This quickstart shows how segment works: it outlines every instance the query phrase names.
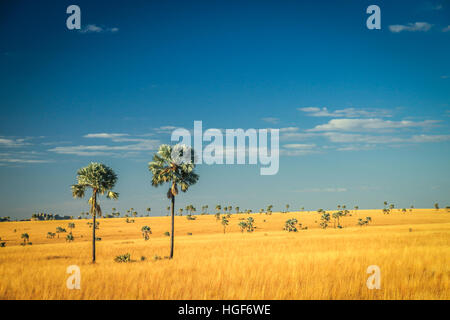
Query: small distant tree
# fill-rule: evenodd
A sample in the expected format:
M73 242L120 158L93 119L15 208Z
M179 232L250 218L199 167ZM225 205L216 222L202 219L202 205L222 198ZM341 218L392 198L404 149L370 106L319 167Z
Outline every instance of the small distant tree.
M296 226L298 222L297 219L293 218L295 219L288 219L285 223L284 229L282 230L285 230L289 232L296 232L298 231L297 226Z
M217 221L221 220L220 219L220 212L218 212L215 214L216 220Z
M325 229L327 228L330 221L330 214L325 212L324 212L321 217L321 222L320 224L321 228Z
M240 207L236 206L238 207L235 207L236 214L239 214L240 212Z
M342 215L342 211L337 211L332 214L332 216L334 219L334 228L336 228L336 223L337 221L337 226L338 228L342 228L340 224L340 218Z
M54 238L56 234L52 232L48 232L47 234L47 238L52 239Z
M222 216L222 220L221 223L223 226L223 231L225 235L226 227L229 223L229 220L224 216Z
M70 233L66 235L66 242L70 242L74 241L74 235L73 237L72 233Z
M372 220L371 217L366 217L366 219L364 220L360 218L359 220L358 218L358 223L356 223L360 226L368 225Z
M242 221L238 223L238 226L240 227L242 234L243 232L247 227L247 223L243 221Z
M21 235L21 239L22 238L24 242L23 241L23 245L27 245L25 244L29 243L29 237L28 233L24 233Z
M141 231L145 241L149 240L149 235L152 234L151 228L147 226L143 226L141 229Z
M391 210L390 205L388 208L388 202L386 201L384 201L384 205L383 212L385 214L390 214L391 212Z
M72 233L72 232L75 227L75 223L68 223L68 227L71 231L69 232Z
M246 227L247 225L247 232L253 232L255 228L254 223L254 219L252 217L248 217L250 218L247 218Z
M65 229L61 227L57 227L56 230L57 235L58 233L58 239L59 237L59 233L65 233L67 232L66 229Z
M286 214L288 212L290 205L288 204L286 204L285 208L286 206Z
M434 206L436 210L439 210L439 204L437 203L435 203Z

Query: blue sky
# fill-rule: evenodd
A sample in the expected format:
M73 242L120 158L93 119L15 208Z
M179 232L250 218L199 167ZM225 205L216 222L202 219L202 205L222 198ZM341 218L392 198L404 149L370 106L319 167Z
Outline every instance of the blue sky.
M146 207L151 207L153 215L166 214L165 188L152 189L147 164L160 143L169 143L172 127L192 128L194 120L202 120L204 128L280 128L280 170L276 176L260 176L258 166L199 165L200 182L178 198L177 205L231 205L256 211L270 204L281 210L288 202L292 208L331 209L341 204L363 208L380 207L385 199L399 206L431 207L435 202L449 206L450 182L449 164L450 148L450 1L131 1L55 1L7 1L0 3L0 186L1 216L26 217L37 211L76 215L87 208L86 201L71 199L70 186L75 182L76 170L92 161L102 162L114 168L120 177L116 189L120 194L120 201L101 201L105 212L116 206L122 213L131 206L143 214ZM81 7L81 31L66 29L66 7L75 3ZM367 30L365 9L373 3L381 7L381 30Z

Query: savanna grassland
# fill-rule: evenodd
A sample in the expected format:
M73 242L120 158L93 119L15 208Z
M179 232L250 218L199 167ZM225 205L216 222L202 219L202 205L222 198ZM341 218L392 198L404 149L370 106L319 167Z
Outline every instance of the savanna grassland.
M86 222L91 220L7 222L0 224L0 237L7 246L0 248L0 299L450 299L450 213L445 209L414 209L405 213L395 209L389 214L383 214L381 210L351 210L351 216L341 218L342 229L333 228L333 221L326 230L319 227L321 214L314 212L299 212L264 214L232 214L225 235L221 223L212 215L199 215L192 221L180 216L175 217L175 252L173 260L164 259L169 253L169 238L163 234L170 229L170 217L134 218L135 223L126 223L125 218L99 219L100 227L97 233L102 240L97 242L97 264L91 264L91 229ZM70 265L78 265L81 270L81 290L69 290L66 286L67 275L66 268ZM381 270L381 290L369 290L366 285L367 276L366 270L369 265L378 265ZM64 233L52 239L47 238L47 232L54 232L58 225L67 229L68 222L74 222L74 242L66 243ZM295 218L309 229L291 233L283 230L285 220ZM238 222L250 216L254 218L256 229L251 233L239 231ZM132 263L118 263L113 260L116 256L130 252ZM141 229L146 224L153 230L148 241L143 240ZM358 226L356 221L369 215L373 219L369 225ZM28 233L32 245L20 246L22 233ZM161 256L162 260L154 260L154 255Z

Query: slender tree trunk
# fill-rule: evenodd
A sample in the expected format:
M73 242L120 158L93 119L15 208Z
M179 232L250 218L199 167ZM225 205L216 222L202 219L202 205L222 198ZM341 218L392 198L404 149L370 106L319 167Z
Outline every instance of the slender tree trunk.
M93 198L93 202L92 204L93 208L92 212L93 218L93 232L92 247L92 262L95 263L96 261L96 238L96 202L97 192L98 191L94 190Z
M176 196L172 195L171 200L171 218L172 222L171 227L171 244L170 255L170 259L174 258L173 257L174 245L174 215L175 197Z

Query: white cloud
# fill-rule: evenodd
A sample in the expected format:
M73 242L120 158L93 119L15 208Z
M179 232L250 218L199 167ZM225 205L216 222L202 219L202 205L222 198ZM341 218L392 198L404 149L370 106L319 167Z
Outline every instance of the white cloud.
M315 117L341 117L346 118L369 117L390 117L391 115L389 111L384 109L366 109L348 108L340 109L332 111L325 107L321 108L315 107L307 107L303 108L298 108L297 110L307 113L307 115Z
M429 31L431 29L432 25L426 22L417 22L413 23L409 23L406 25L391 25L389 26L389 30L394 33L397 33L405 31L414 32L418 31L425 32Z
M380 136L376 135L351 134L350 133L328 132L321 134L332 142L337 143L361 143L378 144L397 143L401 142L405 142L405 138L396 137L381 135Z
M41 163L45 163L54 162L51 160L31 159L27 159L9 158L0 158L0 163L4 162L9 163L20 163L24 164Z
M87 134L82 137L87 138L92 138L109 139L114 139L126 136L128 136L128 134L109 133L90 133L92 134Z
M334 188L334 187L332 188L311 188L299 190L296 191L299 192L320 192L318 193L327 192L345 192L349 191L345 188L341 187Z
M411 141L414 142L420 143L427 142L441 142L450 141L450 135L427 135L423 134L421 135L416 135L412 136Z
M127 139L123 140L118 140L119 142L128 141L136 141L138 142L133 144L117 145L89 145L67 146L60 146L47 150L58 154L66 154L82 156L102 156L111 155L119 156L124 154L131 155L137 154L137 152L142 152L156 150L161 142L157 140L136 139ZM121 138L113 138L113 142L118 141L116 140Z
M179 127L173 126L167 125L169 126L163 126L156 128L153 129L158 133L169 133L173 131Z
M310 149L316 147L316 145L314 144L286 144L282 147L289 149L302 149L302 150L306 149Z
M297 127L284 127L286 128L281 128L280 127L279 132L283 133L288 132L296 132L300 129Z
M443 28L442 31L443 32L450 32L450 25L448 25L448 26Z
M430 127L435 125L440 121L434 120L428 120L417 122L405 120L399 121L392 121L379 119L373 118L375 119L332 119L327 123L322 125L318 125L312 129L306 130L311 132L328 131L391 131L395 129L408 128L419 128Z
M281 147L280 151L280 155L285 156L299 156L318 153L322 152L321 150L317 148L316 144L302 144L296 143L294 144L286 144Z
M9 147L14 147L26 145L25 139L16 139L4 138L0 137L0 146Z
M373 145L367 144L369 145L349 145L340 147L335 150L342 151L365 151L374 149L375 146Z
M268 117L260 119L262 120L269 123L275 124L279 122L280 120L279 118L271 117Z
M114 33L119 31L119 28L115 27L111 28L107 28L93 24L88 24L90 25L87 25L79 31L82 33L106 33L104 32Z

